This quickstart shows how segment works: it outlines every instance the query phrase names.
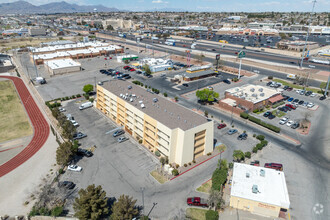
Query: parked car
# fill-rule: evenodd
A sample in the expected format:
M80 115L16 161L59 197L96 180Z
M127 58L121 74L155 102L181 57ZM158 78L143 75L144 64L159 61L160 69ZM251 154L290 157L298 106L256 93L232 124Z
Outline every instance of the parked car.
M64 182L59 182L58 186L62 188L72 189L76 186L75 185L73 182L69 181L62 181Z
M269 111L263 114L264 117L269 117L269 115L273 114Z
M246 133L243 133L239 135L237 139L240 140L246 140L248 136Z
M220 124L216 127L219 129L225 128L227 126L224 122L223 124Z
M295 129L299 127L301 125L297 122L296 122L290 127L293 129Z
M270 119L274 119L275 117L275 115L271 114L267 117Z
M70 121L74 127L78 127L80 125L74 120L70 120Z
M231 84L231 83L228 79L224 79L223 82L227 84Z
M203 199L199 197L189 197L191 198L187 198L187 205L192 206L197 206L208 207L208 206L207 202Z
M283 171L283 165L282 164L274 163L265 163L264 167L267 168L275 169L276 170Z
M79 172L83 169L79 166L75 165L69 165L68 168L68 170L73 171Z
M78 147L77 154L77 155L89 157L93 156L93 153L90 151L85 149L79 148Z
M67 110L65 108L61 107L57 108L59 109L59 112L65 112Z
M301 100L298 99L295 99L294 98L293 103L297 103Z
M315 104L313 103L308 103L307 108L311 108L314 107Z
M129 139L125 137L119 137L117 141L120 143L125 141Z
M260 166L260 162L257 160L253 161L252 162L251 160L250 165L255 166Z
M322 96L318 99L321 100L327 99L326 98L326 96Z
M305 94L305 96L309 96L314 92L310 91L307 91Z
M116 137L121 135L125 133L124 130L120 129L118 130L117 130L113 133L113 137Z
M289 107L290 108L295 110L296 108L297 107L291 104L286 104L285 106Z
M286 101L291 102L295 99L291 97L292 98L290 98Z
M181 84L185 87L188 87L190 85L186 83Z
M239 131L236 129L230 129L227 133L230 135L237 133Z
M143 72L139 70L136 71L137 74L141 74Z
M154 77L150 74L145 75L148 77L146 78L150 78Z
M272 85L273 82L269 82L265 85L268 86Z
M290 127L294 124L294 121L290 120L285 124Z
M304 103L303 99L302 101L301 99L298 103L299 105L303 105Z
M305 90L301 90L299 94L302 95L303 95L307 92Z
M87 135L82 133L83 132L76 132L78 133L74 133L73 136L73 140L81 139L85 137L87 137Z
M315 97L316 95L316 93L313 93L309 96L311 97Z
M279 124L283 125L284 124L289 120L287 117L282 118L279 122Z
M137 71L133 68L132 67L129 71L134 72L132 71Z
M290 87L285 90L287 91L292 91L293 89L294 88Z

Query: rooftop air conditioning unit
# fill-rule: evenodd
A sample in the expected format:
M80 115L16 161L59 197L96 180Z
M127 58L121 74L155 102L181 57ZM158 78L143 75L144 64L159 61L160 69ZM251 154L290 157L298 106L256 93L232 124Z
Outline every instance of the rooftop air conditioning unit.
M263 88L259 88L259 91L262 92L263 92Z
M130 102L133 102L133 98L130 98Z
M145 105L143 104L141 104L141 108L145 108Z
M246 173L246 178L249 178L250 176L250 174L248 173Z
M252 190L253 193L257 194L259 191L258 190L258 186L257 185L253 185Z
M251 88L250 91L253 92L256 90L253 88Z
M157 103L156 102L159 100L157 98L153 98L153 102Z
M262 93L260 95L261 97L265 97L263 96L266 94Z
M141 100L138 102L141 104L144 102Z
M265 177L265 171L266 170L262 169L260 171L260 176Z

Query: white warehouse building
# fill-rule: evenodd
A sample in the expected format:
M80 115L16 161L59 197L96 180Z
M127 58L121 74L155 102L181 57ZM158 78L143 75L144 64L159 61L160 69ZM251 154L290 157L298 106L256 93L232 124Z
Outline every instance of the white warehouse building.
M140 66L148 65L152 73L153 72L158 72L168 70L173 68L173 61L169 59L163 60L165 59L157 58L145 58L139 62L140 64Z

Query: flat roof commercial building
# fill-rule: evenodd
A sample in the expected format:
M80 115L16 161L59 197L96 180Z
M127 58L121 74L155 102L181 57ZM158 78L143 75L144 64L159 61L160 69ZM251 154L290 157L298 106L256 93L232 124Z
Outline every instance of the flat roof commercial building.
M285 215L285 214L290 207L289 197L284 173L273 169L248 165L239 163L234 163L232 181L230 203L231 207L248 211L260 215L272 217L277 217Z
M81 70L81 64L71 59L59 59L57 60L46 61L44 64L44 65L47 70L51 75L55 75L67 73L72 72L76 72Z
M97 98L96 107L108 117L119 125L123 126L124 130L141 143L148 149L154 152L158 151L163 156L167 156L170 163L175 163L181 165L188 163L201 156L213 151L213 121L208 121L205 117L198 114L193 111L150 92L139 86L126 81L118 80L103 83L103 85L97 85Z
M230 110L233 107L239 108L243 111L248 111L250 112L256 109L264 108L266 106L271 105L280 101L284 99L280 92L274 89L270 89L270 88L258 85L247 84L240 87L236 87L229 89L225 91L225 97L227 100L230 99L234 100L236 105L230 106ZM226 109L226 103L220 101L219 106Z

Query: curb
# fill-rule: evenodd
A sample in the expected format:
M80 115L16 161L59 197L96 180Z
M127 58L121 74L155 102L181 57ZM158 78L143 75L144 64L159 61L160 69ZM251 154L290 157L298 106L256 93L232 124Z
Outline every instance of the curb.
M221 152L209 158L194 166L185 171L174 177L169 180L170 181L171 181L182 175L191 170L208 161L219 155L223 153L224 151Z

